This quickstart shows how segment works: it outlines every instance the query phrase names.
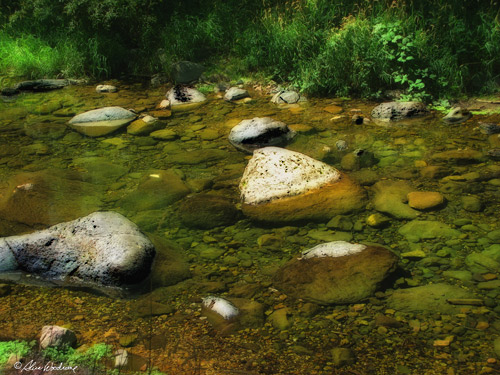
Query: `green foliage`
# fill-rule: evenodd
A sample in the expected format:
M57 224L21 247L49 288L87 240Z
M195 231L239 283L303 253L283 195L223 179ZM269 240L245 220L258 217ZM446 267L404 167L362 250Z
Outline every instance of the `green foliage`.
M24 341L18 341L14 341L0 342L0 365L6 363L9 358L11 354L17 354L22 357L29 353L31 349L35 343L33 342L29 343Z
M95 344L84 352L78 351L72 348L68 348L64 350L53 348L45 348L42 353L45 357L55 362L62 362L72 366L77 365L86 368L96 368L103 359L110 357L112 352L110 346L102 343L98 344Z
M218 71L237 71L237 75L258 72L261 76L291 84L313 94L322 94L379 97L387 90L397 89L403 91L403 99L429 100L457 96L467 93L486 93L497 89L500 77L500 13L494 1L424 0L420 1L316 0L216 0L209 2L198 0L36 0L26 1L16 0L0 5L0 69L12 76L40 77L47 76L88 76L99 77L169 72L172 62L185 59L219 66ZM237 62L237 67L227 66L227 61Z

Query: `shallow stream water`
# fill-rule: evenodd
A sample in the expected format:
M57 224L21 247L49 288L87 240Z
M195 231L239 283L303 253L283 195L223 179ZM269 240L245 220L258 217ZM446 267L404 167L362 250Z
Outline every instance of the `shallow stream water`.
M500 331L500 239L499 208L500 164L486 153L500 146L498 135L482 134L478 122L498 122L498 115L475 115L466 122L454 125L443 123L441 113L433 112L424 118L391 123L376 123L368 119L376 103L337 98L309 99L306 103L279 106L271 103L269 95L250 87L251 102L231 103L212 93L202 106L159 120L175 133L169 140L128 134L125 127L107 136L92 138L79 134L66 125L74 114L107 106L122 106L141 114L152 113L165 94L167 88L151 89L138 84L118 83L118 93L95 93L95 86L68 86L61 90L44 93L26 93L0 103L0 203L4 204L11 191L34 176L45 186L38 199L31 199L37 207L0 208L0 237L29 232L100 210L119 211L175 255L171 267L155 271L166 273L131 296L118 296L108 291L72 289L27 275L3 275L3 279L14 283L0 299L0 340L34 340L44 325L68 325L77 335L79 346L104 342L116 349L126 346L136 361L127 371L146 369L148 364L167 374L475 374L500 372L500 342L494 343ZM297 131L297 136L285 147L331 164L359 182L371 198L364 210L326 222L258 224L240 214L231 224L199 230L183 223L181 209L188 193L222 196L239 208L238 184L250 156L237 150L227 142L230 129L242 120L267 116L284 122ZM356 304L322 306L288 296L273 286L273 277L280 266L316 244L337 240L379 244L392 250L399 258L399 268L373 296ZM440 192L447 202L430 210L419 211L418 220L443 223L455 231L453 235L428 234L402 235L399 230L411 220L382 216L385 225L370 225L367 219L375 213L373 184L383 181L403 181L414 191ZM453 305L443 309L423 301L421 311L396 307L386 301L398 290L442 283L457 286L473 294L478 305ZM201 299L211 295L258 302L254 319L240 330L215 327L201 314ZM166 186L181 193L165 196L162 189L150 181L162 173L179 178L175 185L166 177ZM348 348L353 358L342 364L334 356L337 348ZM352 123L352 117L358 113L366 119L363 124Z

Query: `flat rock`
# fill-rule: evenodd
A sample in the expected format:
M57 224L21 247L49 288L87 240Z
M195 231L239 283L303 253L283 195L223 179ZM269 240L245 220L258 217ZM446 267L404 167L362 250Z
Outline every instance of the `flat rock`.
M120 286L138 283L149 274L155 253L154 247L150 240L139 231L138 227L123 216L114 212L96 212L84 217L68 222L55 225L47 229L24 235L5 237L0 240L0 253L10 252L14 255L19 269L31 273L39 275L46 279L64 280L68 282L85 283L107 286Z
M404 181L382 180L373 185L373 190L375 194L373 200L374 208L381 213L387 214L397 219L415 219L420 213L404 203L406 201L408 193L413 191L412 187Z
M79 114L72 118L68 123L70 127L83 134L88 136L95 137L102 136L113 132L136 119L136 114L126 109L119 107L106 107L89 111Z
M408 193L407 197L408 201L408 205L413 208L420 210L427 210L435 208L442 206L445 200L443 195L439 192L417 191Z
M364 206L365 191L350 179L331 166L300 153L276 147L266 147L255 151L245 170L239 186L241 194L243 214L257 220L278 222L283 221L310 220L329 220L334 216L359 209Z
M465 150L451 150L438 153L432 155L432 160L448 162L461 163L466 163L479 162L483 161L484 157L482 152L474 150L467 149Z
M151 273L151 282L154 287L164 287L174 285L183 280L190 278L191 274L188 261L183 248L175 243L161 236L151 235L150 237L156 250L156 254Z
M398 231L402 235L412 242L417 242L423 239L433 239L437 238L452 239L456 238L460 235L460 231L451 228L451 227L444 223L436 221L422 220L414 220L402 226Z
M226 92L224 96L224 100L229 101L233 101L249 97L249 94L247 90L241 88L235 87L230 87Z
M35 80L25 81L18 83L15 87L16 90L23 91L29 91L40 92L49 91L53 90L60 89L71 84L70 80L62 79L41 79L39 80Z
M229 136L229 142L238 149L245 152L251 153L256 149L264 147L273 146L284 145L297 134L284 123L268 117L261 118L257 117L256 118L244 120L231 129Z
M387 300L387 305L396 310L400 311L413 312L420 311L445 314L453 314L460 312L460 306L455 306L447 302L447 300L460 299L467 299L476 298L473 294L457 286L439 283L410 288L396 290Z
M276 287L292 297L323 305L356 303L368 297L374 293L381 282L394 270L397 263L397 257L388 250L382 247L348 243L343 241L322 244L304 252L301 258L291 260L277 271L274 281Z
M230 155L227 151L219 149L200 149L198 150L189 151L171 155L170 155L167 161L174 164L189 165L193 165L202 163L213 162L222 160L227 159Z
M375 107L371 112L371 116L376 119L391 121L398 120L420 116L426 115L429 111L423 103L419 102L388 102L386 103L382 103Z

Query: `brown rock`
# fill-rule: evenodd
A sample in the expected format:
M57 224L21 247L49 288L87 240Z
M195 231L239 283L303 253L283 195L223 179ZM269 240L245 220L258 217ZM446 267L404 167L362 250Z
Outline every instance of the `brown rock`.
M293 259L278 270L274 280L276 287L293 297L322 305L356 303L370 296L377 288L380 283L396 266L397 258L393 253L383 247L375 246L367 246L363 251L348 255L335 257L331 256Z
M408 201L409 206L419 210L423 210L432 209L442 205L445 199L444 199L443 195L438 192L417 191L415 192L411 192L407 195Z
M343 214L361 209L366 204L366 194L365 190L352 180L342 173L339 180L316 189L294 196L281 198L265 203L255 205L251 204L242 204L242 210L245 215L256 220L270 222L287 222L305 220L309 220L326 221L337 215Z
M342 112L343 110L343 108L339 106L335 105L332 105L325 107L324 110L332 114L338 114Z

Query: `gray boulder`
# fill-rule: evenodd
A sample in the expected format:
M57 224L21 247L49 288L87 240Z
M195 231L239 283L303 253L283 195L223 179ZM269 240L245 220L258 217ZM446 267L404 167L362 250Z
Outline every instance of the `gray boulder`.
M138 283L144 279L149 274L155 253L154 246L148 238L140 232L138 227L123 216L114 212L95 212L85 217L56 225L44 230L28 234L8 237L0 239L0 255L8 257L8 262L12 271L12 255L15 259L18 268L27 272L37 274L47 279L63 280L107 286L119 286Z
M372 110L371 115L374 119L386 120L387 121L396 120L400 120L413 117L422 116L428 114L428 110L424 104L420 102L385 102L387 103L382 103L377 106Z
M251 153L256 149L269 146L275 146L284 145L297 134L284 123L268 117L258 118L260 117L256 117L249 120L244 120L231 129L229 136L229 142L238 149L245 152Z
M249 94L247 90L236 87L230 87L226 92L223 98L227 101L233 101L249 97Z
M71 128L85 135L92 137L96 137L108 134L113 132L134 120L138 116L133 112L120 107L104 107L79 114L73 117L68 123Z
M466 121L472 117L472 114L467 110L460 107L455 107L450 110L450 111L443 119L444 122L451 123L460 123Z
M193 62L187 61L181 61L172 65L172 77L175 83L185 84L199 80L201 76L205 69L202 65Z
M305 98L304 98L298 93L294 91L290 91L286 90L287 91L280 91L278 92L272 97L271 102L277 104L294 104L300 101L305 101Z

